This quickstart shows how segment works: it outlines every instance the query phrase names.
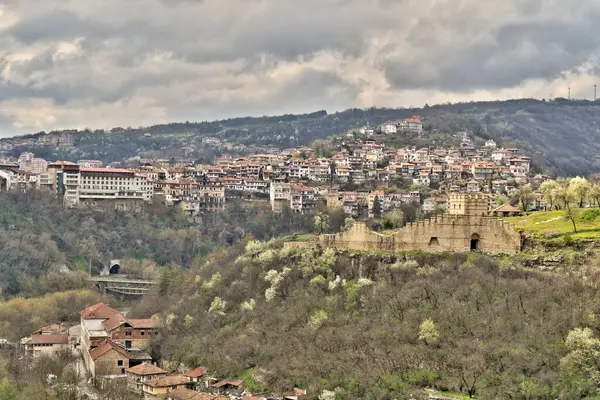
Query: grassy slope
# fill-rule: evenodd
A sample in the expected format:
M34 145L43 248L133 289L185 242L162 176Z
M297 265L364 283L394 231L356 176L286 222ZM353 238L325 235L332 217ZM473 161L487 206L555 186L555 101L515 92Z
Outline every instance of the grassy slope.
M570 220L564 218L565 212L561 210L556 211L538 212L528 214L524 216L505 218L506 221L515 225L516 229L521 230L526 234L532 237L540 239L554 239L562 237L569 233L573 239L592 239L596 238L600 239L600 209L587 209L585 210L579 210L576 217L577 233L573 233L573 226Z

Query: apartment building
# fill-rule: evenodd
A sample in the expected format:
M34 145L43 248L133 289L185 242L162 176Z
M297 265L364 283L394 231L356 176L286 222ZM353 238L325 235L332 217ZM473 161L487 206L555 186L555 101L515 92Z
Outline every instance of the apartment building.
M144 175L127 169L107 168L83 168L78 164L66 161L59 161L48 165L48 172L40 176L40 186L45 187L58 194L64 196L65 205L71 207L83 206L94 207L107 205L111 208L130 211L139 210L143 202L151 202L154 194L154 183Z

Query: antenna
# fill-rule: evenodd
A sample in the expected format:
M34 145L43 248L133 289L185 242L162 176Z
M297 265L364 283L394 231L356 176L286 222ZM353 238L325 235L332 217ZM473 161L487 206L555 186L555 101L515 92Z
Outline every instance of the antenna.
M571 100L571 89L572 88L568 87L568 100Z
M597 99L596 92L597 94L597 86L598 85L594 84L594 101L598 100Z

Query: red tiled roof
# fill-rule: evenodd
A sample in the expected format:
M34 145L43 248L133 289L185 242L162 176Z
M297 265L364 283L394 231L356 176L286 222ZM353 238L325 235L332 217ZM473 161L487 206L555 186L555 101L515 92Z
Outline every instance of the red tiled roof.
M150 375L165 374L168 372L152 364L148 363L143 363L136 366L127 369L126 372L141 376L144 375Z
M202 366L190 370L184 374L184 375L188 377L195 378L205 375L207 373L208 369L207 367Z
M30 339L23 344L28 344L32 345L39 344L68 344L68 335L61 335L52 334L48 335L32 335Z
M182 387L179 388L168 393L168 397L177 400L213 400L216 396L211 394L201 393Z
M144 384L153 387L167 387L171 386L184 385L188 380L186 376L180 375L172 375L168 376L164 376L152 379Z
M163 327L163 323L161 319L159 318L147 318L145 319L127 319L127 322L131 324L134 328L140 329L161 328Z
M505 203L505 204L498 207L492 210L492 212L504 212L515 213L519 213L522 211L518 208L513 206L508 203Z
M295 190L306 191L310 190L310 187L302 185L292 185L292 189Z
M87 308L81 311L80 312L80 316L84 319L108 319L116 314L121 314L116 310L103 303L98 303Z
M130 170L125 169L113 168L80 168L80 172L85 173L83 172L96 173L125 173L132 174L135 172Z
M120 325L124 320L125 322L125 318L119 313L120 314L115 314L108 319L103 322L104 328L108 331L110 331L114 329Z
M221 381L216 383L211 386L217 388L219 388L228 385L235 386L237 387L243 384L243 381L241 380L223 380Z
M90 356L93 360L97 359L108 352L112 350L116 351L125 357L129 358L128 354L125 348L122 347L116 343L110 340L103 340L99 346L89 351Z

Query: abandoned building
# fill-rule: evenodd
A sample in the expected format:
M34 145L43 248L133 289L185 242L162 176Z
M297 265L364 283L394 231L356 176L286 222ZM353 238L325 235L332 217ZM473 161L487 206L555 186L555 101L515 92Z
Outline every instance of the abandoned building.
M431 252L455 252L480 251L495 254L515 254L521 251L522 243L521 234L515 230L511 224L489 215L488 208L488 199L484 194L455 194L451 196L448 213L422 221L407 224L404 228L390 235L385 235L369 230L364 223L356 222L349 231L336 234L330 234L322 235L317 238L321 245L341 249L364 251L403 251L417 250Z

